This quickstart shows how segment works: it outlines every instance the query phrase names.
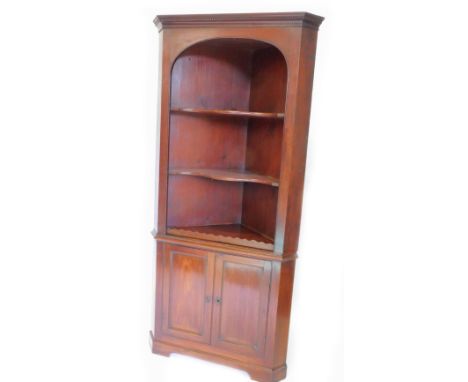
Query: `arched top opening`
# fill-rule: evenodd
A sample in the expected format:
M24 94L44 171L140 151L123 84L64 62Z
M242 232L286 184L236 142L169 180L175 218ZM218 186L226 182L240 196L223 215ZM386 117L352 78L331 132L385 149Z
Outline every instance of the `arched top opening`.
M287 77L287 67L285 59L279 49L268 43L259 40L235 38L218 38L199 42L185 49L174 61L171 77L171 108L198 108L232 110L272 113L284 113L285 98Z

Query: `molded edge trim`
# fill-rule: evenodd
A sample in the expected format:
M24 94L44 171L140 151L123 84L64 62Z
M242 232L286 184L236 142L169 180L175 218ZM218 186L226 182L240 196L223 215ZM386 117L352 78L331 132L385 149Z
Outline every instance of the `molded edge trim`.
M286 377L287 368L286 364L280 366L274 369L253 363L247 363L230 358L225 357L214 353L210 353L194 350L158 340L154 336L150 331L150 341L152 341L152 353L168 357L173 353L176 353L194 357L206 360L210 362L216 362L227 366L246 371L250 375L251 379L258 381L270 381L274 382L282 380Z
M269 251L248 247L244 247L230 244L214 242L200 239L189 238L157 233L154 229L151 233L156 241L167 243L205 250L212 251L219 253L231 254L241 256L282 263L290 261L295 261L297 258L297 254L280 254Z
M299 27L308 27L317 30L324 19L323 17L305 12L281 12L277 13L243 13L221 14L204 14L182 15L159 15L153 20L159 31L165 28L190 27L203 27L218 26L229 27L242 26L246 27L259 26Z

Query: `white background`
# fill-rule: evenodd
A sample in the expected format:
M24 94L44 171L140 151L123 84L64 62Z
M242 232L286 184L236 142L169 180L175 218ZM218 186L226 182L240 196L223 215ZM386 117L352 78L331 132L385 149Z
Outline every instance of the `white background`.
M95 382L248 381L244 372L180 356L167 359L150 354L147 334L153 323L154 243L151 237L155 192L158 33L151 21L156 14L218 12L307 11L327 17L319 34L300 248L291 327L288 382L392 381L468 381L468 149L468 25L463 1L358 0L354 1L194 1L107 0L43 1L2 1L0 11L0 381Z

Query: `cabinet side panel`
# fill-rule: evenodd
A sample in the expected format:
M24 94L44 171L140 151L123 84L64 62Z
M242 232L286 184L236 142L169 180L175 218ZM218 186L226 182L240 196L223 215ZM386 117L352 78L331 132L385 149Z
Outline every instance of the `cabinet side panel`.
M163 306L163 298L164 276L164 246L166 245L161 242L157 242L156 275L156 296L154 332L158 339L162 334L162 328Z
M295 268L295 260L278 265L281 267L280 276L280 280L276 321L276 327L274 352L274 366L279 367L286 364L287 351L288 345L290 319L293 288Z
M306 28L302 32L301 47L299 61L297 96L298 103L296 107L294 126L294 133L289 152L291 156L289 170L289 182L287 212L284 242L284 253L297 253L297 248L300 229L301 213L307 149L311 103L312 87L317 35L316 31Z
M157 232L164 234L166 231L167 205L166 201L167 199L168 172L169 146L169 120L170 98L170 70L171 62L170 53L170 48L172 41L171 33L163 30L160 34L160 75L159 79L160 95L160 102L158 106L159 112L159 171L158 184L159 182L158 193L157 222Z

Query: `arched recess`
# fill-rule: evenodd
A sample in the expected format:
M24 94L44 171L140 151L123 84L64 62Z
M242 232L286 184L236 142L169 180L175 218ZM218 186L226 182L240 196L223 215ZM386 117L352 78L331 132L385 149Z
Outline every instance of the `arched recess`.
M274 239L282 147L285 100L287 81L287 63L281 52L272 45L258 40L229 38L219 38L199 42L185 49L175 60L171 72L171 108L169 142L169 169L167 223L169 227L234 226L250 230L260 235L256 239L263 240L273 246ZM185 176L182 172L194 169L198 171L215 170L237 171L258 175L261 181L231 181L225 174L215 180L200 176ZM222 234L234 236L241 234L225 232Z

